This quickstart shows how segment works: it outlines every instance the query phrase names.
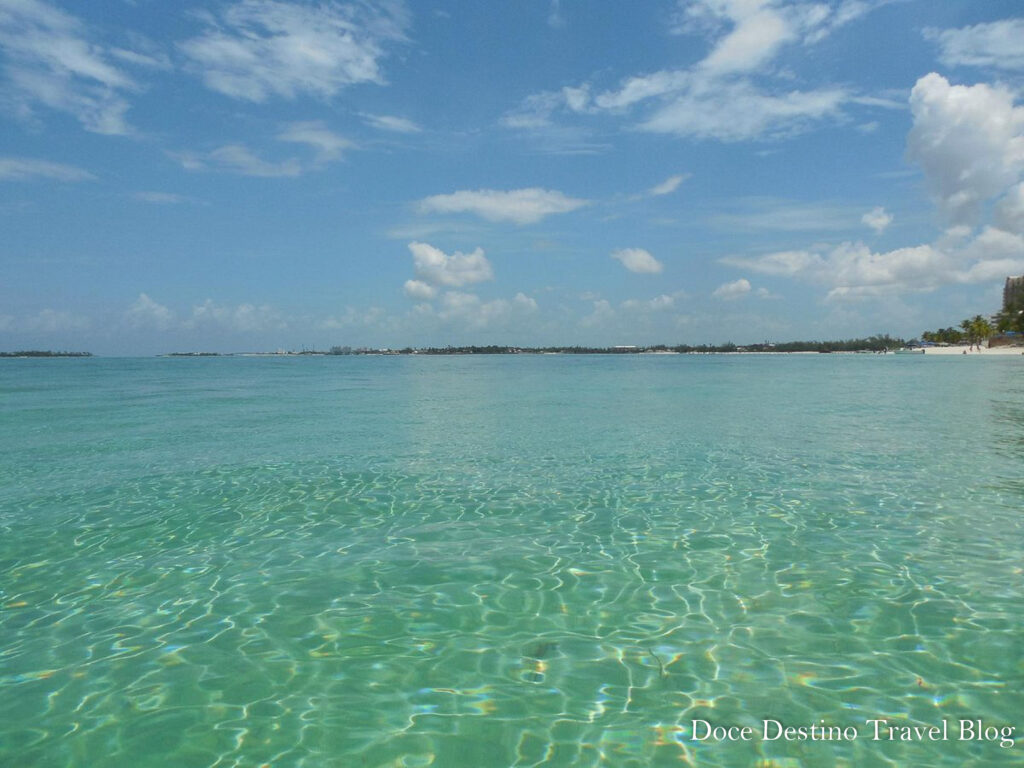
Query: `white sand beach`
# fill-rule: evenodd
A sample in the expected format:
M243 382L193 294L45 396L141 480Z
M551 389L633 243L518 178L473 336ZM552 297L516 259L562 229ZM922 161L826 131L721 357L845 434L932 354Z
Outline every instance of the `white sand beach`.
M1024 347L1018 346L1005 346L990 348L969 348L965 345L961 346L935 347L925 347L924 352L928 355L964 355L962 354L987 356L998 355L1013 355L1017 356L1024 355Z

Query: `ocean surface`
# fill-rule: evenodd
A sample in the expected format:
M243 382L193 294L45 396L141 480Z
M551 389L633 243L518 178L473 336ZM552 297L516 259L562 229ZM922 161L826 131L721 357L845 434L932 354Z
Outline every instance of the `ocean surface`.
M1024 766L1024 358L837 355L360 357L0 360L0 766L132 768L634 766ZM829 741L761 739L765 719L793 727L854 727L856 738ZM870 718L896 726L948 727L947 741L873 739ZM694 741L694 720L753 728L753 740ZM1015 727L1012 748L993 737L960 739L959 719L981 720L983 728Z

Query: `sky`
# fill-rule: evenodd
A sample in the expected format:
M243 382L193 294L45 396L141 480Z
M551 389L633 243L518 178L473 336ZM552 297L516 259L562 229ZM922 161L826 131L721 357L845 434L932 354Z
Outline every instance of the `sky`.
M494 1L104 0L0 0L0 350L42 348L122 355L191 351L264 351L341 346L693 344L851 338L886 332L906 338L998 309L1005 276L1024 274L1024 4L1018 0L654 0L644 3L585 0Z

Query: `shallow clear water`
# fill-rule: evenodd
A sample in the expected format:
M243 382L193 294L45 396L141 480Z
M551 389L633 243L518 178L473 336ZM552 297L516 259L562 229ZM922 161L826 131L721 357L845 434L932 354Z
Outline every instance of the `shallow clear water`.
M0 766L517 766L780 765L1021 765L1024 761L1024 371L1019 359L822 355L818 356L599 356L0 360ZM793 726L856 726L853 741L694 742L694 719L756 728L768 717ZM949 725L949 741L874 742L866 719L901 725ZM955 739L959 717L1015 728L1016 744Z

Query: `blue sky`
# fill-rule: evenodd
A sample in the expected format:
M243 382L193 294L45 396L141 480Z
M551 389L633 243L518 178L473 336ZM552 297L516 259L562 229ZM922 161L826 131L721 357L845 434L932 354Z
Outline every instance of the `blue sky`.
M88 3L0 0L0 348L87 349L100 354L144 354L180 350L263 350L340 345L704 343L849 337L885 332L908 336L998 308L1004 276L1024 273L1024 11L1018 0L829 0L681 0L677 2L365 2L92 0Z

